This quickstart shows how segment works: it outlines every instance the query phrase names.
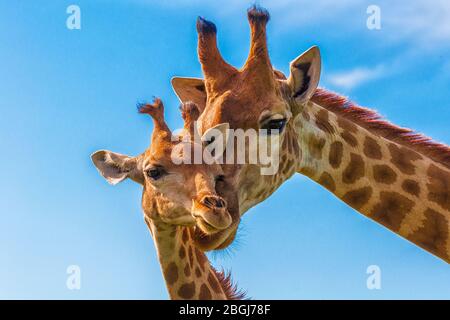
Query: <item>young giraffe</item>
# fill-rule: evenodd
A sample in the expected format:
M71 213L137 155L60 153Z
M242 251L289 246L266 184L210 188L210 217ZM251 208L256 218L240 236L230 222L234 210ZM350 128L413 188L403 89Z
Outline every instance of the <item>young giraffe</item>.
M209 262L205 254L196 247L199 241L217 241L221 243L232 240L234 232L230 235L228 230L232 229L231 225L237 226L239 218L239 211L233 186L221 178L222 174L220 166L216 164L175 165L173 158L186 156L185 152L189 152L202 147L182 137L172 140L172 134L164 120L162 102L157 98L154 103L140 106L139 112L151 115L154 121L154 127L151 146L140 156L132 158L107 151L98 151L92 155L92 160L99 171L110 183L115 184L128 177L143 185L142 205L144 213L144 218L152 235L167 288L171 299L213 299L217 300L242 298L242 296L231 283L231 279L222 272L217 272ZM198 112L195 104L187 103L182 105L182 112L185 123L185 133L190 133L193 129L193 124Z
M222 123L229 123L230 128L279 129L281 145L279 172L272 176L262 176L257 165L224 166L224 171L237 177L241 215L252 206L264 200L297 171L307 176L325 187L339 198L356 210L444 260L450 263L450 148L412 131L395 126L383 120L373 111L354 105L346 99L323 89L317 89L320 75L321 61L318 47L313 47L290 63L290 75L287 79L281 72L273 69L269 58L266 40L266 25L270 15L263 9L253 7L247 12L251 30L251 42L250 53L244 66L239 71L224 61L217 48L215 24L201 18L197 20L198 39L198 53L205 79L174 78L172 82L174 89L181 100L192 100L199 103L202 113L199 119L201 132Z

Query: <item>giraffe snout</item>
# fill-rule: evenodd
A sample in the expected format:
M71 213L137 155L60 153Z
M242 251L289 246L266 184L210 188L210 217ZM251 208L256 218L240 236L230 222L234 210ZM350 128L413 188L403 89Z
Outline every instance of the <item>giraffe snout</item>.
M196 219L198 225L202 231L208 234L212 234L224 229L230 226L232 222L231 216L227 209L227 204L225 200L221 197L216 195L206 195L201 197L199 201L194 201L192 211L193 215Z
M219 209L226 208L226 203L224 199L218 196L204 196L200 202L205 206L208 208L213 209Z

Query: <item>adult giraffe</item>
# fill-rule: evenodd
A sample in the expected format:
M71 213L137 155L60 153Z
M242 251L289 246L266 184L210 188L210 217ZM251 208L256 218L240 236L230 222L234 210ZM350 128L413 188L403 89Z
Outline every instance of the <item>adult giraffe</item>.
M174 158L189 156L183 152L190 152L202 147L190 140L186 140L181 136L177 139L172 139L172 134L164 120L162 102L157 98L154 103L140 106L139 112L151 115L154 121L154 128L151 145L143 154L134 158L103 150L93 153L92 159L99 172L112 185L129 178L143 185L142 204L145 221L152 235L170 299L193 299L210 300L239 299L243 297L232 284L229 276L215 270L204 253L198 249L202 241L225 243L233 238L236 229L239 219L238 203L234 188L221 179L222 171L218 164L175 164ZM184 135L191 134L198 112L194 104L188 103L182 105L182 112L185 123Z
M251 43L249 56L244 66L238 70L224 61L219 52L216 41L216 28L213 23L201 18L197 19L198 43L198 54L205 80L189 78L174 78L171 83L181 101L193 100L203 109L199 119L199 133L223 123L228 123L231 129L279 129L281 145L279 171L271 176L261 175L259 165L224 166L225 174L234 176L237 181L241 214L273 193L279 186L296 172L303 174L322 185L354 209L444 260L450 263L450 147L436 143L424 136L382 120L375 112L355 105L343 97L322 89L317 89L320 75L321 61L318 47L313 47L292 61L288 78L271 66L266 41L266 25L269 19L268 11L253 6L247 13L251 29Z

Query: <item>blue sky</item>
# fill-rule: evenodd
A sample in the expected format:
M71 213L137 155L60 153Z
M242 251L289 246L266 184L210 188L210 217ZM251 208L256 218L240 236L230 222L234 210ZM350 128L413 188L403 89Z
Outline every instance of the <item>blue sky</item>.
M93 151L104 148L132 155L140 153L150 142L151 122L135 112L135 103L158 95L165 100L168 120L173 129L181 126L177 100L169 83L171 76L201 76L196 54L195 18L200 15L216 22L219 34L219 44L224 57L234 65L242 65L248 52L249 34L245 11L253 2L230 0L223 7L208 1L172 1L168 4L142 0L120 1L0 1L0 138L2 178L0 182L0 298L58 298L62 299L105 298L166 299L167 295L149 232L144 224L140 208L140 187L129 181L112 188L97 174L88 157ZM248 212L244 217L238 243L231 254L218 254L213 260L216 265L231 268L236 282L254 298L320 299L341 298L371 299L390 298L450 298L450 269L448 265L355 212L319 186L300 175L287 182L270 198ZM388 1L325 0L307 1L280 0L258 2L270 10L272 17L268 31L271 58L274 66L287 73L290 61L312 45L320 45L323 59L322 86L349 96L360 104L374 108L396 124L411 127L448 144L450 115L450 5L448 1L410 0L407 5ZM367 290L366 267L378 264L382 273L382 290ZM71 3L81 7L81 30L67 30L66 9ZM366 9L371 3L381 7L381 30L368 30ZM68 290L66 269L70 264L81 267L81 290Z

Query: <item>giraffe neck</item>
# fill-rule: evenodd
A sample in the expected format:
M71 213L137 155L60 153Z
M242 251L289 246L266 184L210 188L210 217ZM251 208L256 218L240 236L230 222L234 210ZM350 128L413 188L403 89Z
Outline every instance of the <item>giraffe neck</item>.
M357 123L337 113L328 110L311 101L298 116L295 122L299 146L302 153L297 164L297 170L323 186L354 209L444 260L450 263L450 169L411 147L397 143L382 136L379 131L367 129Z
M171 225L162 222L145 219L153 238L157 252L158 257L169 294L170 298L174 300L183 300L187 299L198 300L223 300L240 298L235 292L229 276L226 278L222 272L217 272L211 264L205 254L196 248L191 236L192 229L188 227Z

